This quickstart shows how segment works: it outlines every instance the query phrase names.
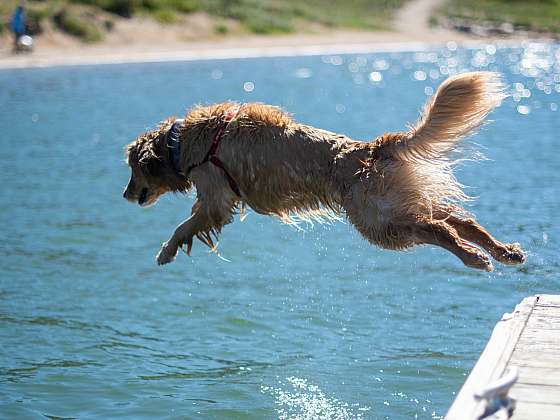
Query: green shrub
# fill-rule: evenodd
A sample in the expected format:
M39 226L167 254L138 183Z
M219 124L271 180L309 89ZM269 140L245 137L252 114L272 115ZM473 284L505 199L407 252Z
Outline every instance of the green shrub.
M69 0L73 3L80 4L85 4L100 8L108 12L124 17L130 18L141 6L141 0Z
M263 34L286 33L293 32L294 28L289 20L278 16L264 16L257 18L251 17L244 22L250 31L259 34Z
M282 3L278 4L267 2L261 2L253 0L238 0L229 2L224 0L223 8L218 12L226 17L232 18L241 22L252 32L260 34L287 33L294 31L290 14L282 8Z
M214 31L217 34L223 35L228 33L229 32L229 28L224 24L221 23L216 25L215 24Z
M102 38L102 34L96 25L80 16L80 14L69 8L67 8L60 11L53 16L53 19L55 23L60 29L69 34L77 37L86 42L91 43L100 41Z
M90 0L92 3L97 5L108 12L116 14L120 16L130 18L136 12L140 5L138 0ZM78 1L83 3L85 1Z
M168 0L168 6L173 9L179 12L184 13L191 13L200 9L201 8L201 4L199 0Z
M28 7L26 13L27 23L27 33L32 36L40 34L43 32L43 21L50 16L52 12L49 8L45 7L40 8L34 7Z
M141 8L150 11L155 11L160 9L164 7L164 1L162 0L141 0L140 5Z
M160 10L171 10L183 13L190 13L196 10L200 9L200 0L140 0L139 7L143 9L148 11L153 12Z
M159 22L164 23L174 23L177 21L177 17L176 13L171 10L167 9L162 9L154 11L154 16Z

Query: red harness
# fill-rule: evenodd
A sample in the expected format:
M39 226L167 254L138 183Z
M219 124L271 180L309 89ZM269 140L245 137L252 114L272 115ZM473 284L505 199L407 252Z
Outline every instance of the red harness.
M225 116L225 124L218 130L213 139L211 146L204 159L199 163L191 165L188 169L187 174L196 167L208 162L210 162L222 170L232 191L239 197L241 197L241 193L239 188L233 177L230 174L223 163L216 155L216 153L224 132L228 127L232 120L239 114L241 107L237 105L228 110Z

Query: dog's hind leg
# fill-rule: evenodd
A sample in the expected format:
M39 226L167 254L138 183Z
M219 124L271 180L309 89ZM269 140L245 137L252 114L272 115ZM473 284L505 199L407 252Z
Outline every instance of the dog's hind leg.
M453 215L446 216L445 222L452 226L457 232L461 238L480 246L489 252L494 259L502 263L511 265L518 264L525 262L526 257L519 244L505 244L497 240L479 224L472 218L463 219Z
M411 225L407 225L406 228L411 229L411 235L414 239L416 244L429 244L439 246L444 248L456 255L466 266L488 271L492 271L493 267L488 256L477 247L461 238L457 230L449 224L444 221L426 220L421 219Z

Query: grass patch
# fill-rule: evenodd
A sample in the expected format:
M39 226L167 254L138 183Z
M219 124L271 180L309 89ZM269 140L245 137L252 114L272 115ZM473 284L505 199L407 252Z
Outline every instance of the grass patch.
M469 21L481 24L490 23L496 25L504 23L510 23L517 29L524 29L543 32L560 32L560 0L449 0L446 4L437 11L438 15L453 19Z
M80 4L86 4L120 16L129 18L133 16L141 7L143 2L140 0L69 0L73 3Z
M197 0L168 0L168 6L172 9L177 11L181 13L191 13L200 10L201 6L201 1Z
M85 42L90 43L98 42L102 39L103 35L100 29L93 23L79 12L71 8L65 8L53 15L53 20L60 29L69 34L79 38Z
M260 33L286 33L296 30L297 23L304 27L306 22L317 23L330 27L365 29L388 29L394 12L408 0L346 0L342 2L335 2L327 0L260 0L201 0L201 8L210 14L237 20L247 27L251 32Z
M177 13L171 10L167 9L159 9L154 12L154 15L155 19L161 23L168 24L176 23L178 19Z
M229 31L229 30L228 26L222 23L221 23L214 25L214 32L219 35L224 35L228 33Z

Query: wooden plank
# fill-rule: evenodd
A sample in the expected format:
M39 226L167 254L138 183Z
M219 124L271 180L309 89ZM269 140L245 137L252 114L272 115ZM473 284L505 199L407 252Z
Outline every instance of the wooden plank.
M534 312L535 310L535 315L540 316L546 318L552 318L556 320L560 317L560 312L556 310L556 307L548 306L538 306L540 307L535 307Z
M542 294L544 295L539 295L539 300L538 305L549 305L556 306L560 307L560 295L550 295Z
M510 420L559 420L560 406L553 404L543 404L520 401L516 403L516 408Z
M527 323L526 328L530 329L551 330L560 330L560 317L555 317L540 315L534 311L533 312Z
M510 365L519 367L519 369L532 368L548 368L552 366L556 366L558 362L556 357L549 354L545 355L541 354L538 357L532 354L526 353L520 353L516 351L512 357L510 361Z
M533 296L524 299L515 309L513 314L505 314L495 327L488 343L445 417L448 420L461 420L478 418L484 409L484 405L474 399L474 393L502 376L523 330L530 316L537 301L537 297Z
M558 402L557 407L557 413L560 418L560 387L556 386L529 384L515 384L510 391L510 396L518 401L546 404L554 403Z
M546 330L531 328L525 328L521 337L520 340L529 343L536 343L551 344L557 346L560 344L560 330Z
M560 364L557 364L552 367L538 367L518 366L519 377L518 382L520 384L528 384L526 385L534 384L554 386L560 387ZM513 361L510 365L515 365Z
M555 354L559 346L553 342L549 341L545 341L541 338L536 338L532 339L530 338L522 337L519 341L516 349L519 353L523 353L530 354L534 357L539 357L540 354L548 354L552 356Z

